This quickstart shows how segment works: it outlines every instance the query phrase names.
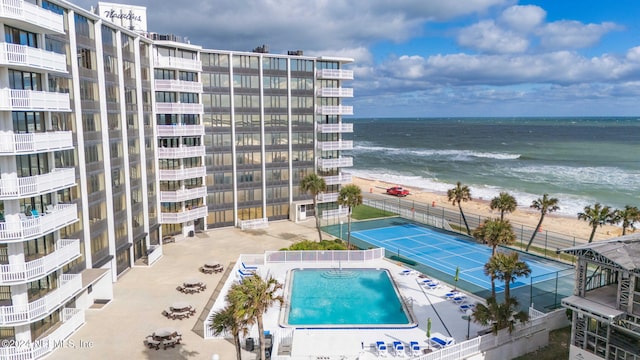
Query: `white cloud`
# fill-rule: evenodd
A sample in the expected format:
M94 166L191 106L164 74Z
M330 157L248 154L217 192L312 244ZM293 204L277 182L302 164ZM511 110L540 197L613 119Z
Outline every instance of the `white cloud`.
M618 26L611 22L605 22L601 24L584 24L577 21L564 20L554 22L547 24L538 32L541 44L544 48L551 49L573 49L584 48L595 44L608 32L618 29Z
M539 6L531 5L527 5L523 6L511 6L503 11L499 18L499 22L510 29L522 32L530 32L541 24L542 24L546 16L546 11Z
M483 52L494 53L518 53L523 52L527 49L529 42L526 38L514 32L503 29L499 27L491 20L487 20L475 24L469 27L463 29L459 32L457 40L460 45L478 50Z

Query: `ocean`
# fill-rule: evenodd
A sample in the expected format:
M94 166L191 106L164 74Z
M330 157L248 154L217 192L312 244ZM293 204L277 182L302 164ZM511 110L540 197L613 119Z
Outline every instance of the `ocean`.
M354 150L349 152L354 159L354 166L343 170L355 176L401 184L410 188L445 193L459 181L470 187L472 198L489 200L502 191L510 192L522 207L529 207L532 201L546 193L559 199L559 215L574 217L587 206L599 202L617 209L629 205L640 207L640 118L588 118L418 118L348 119L344 122L354 123Z

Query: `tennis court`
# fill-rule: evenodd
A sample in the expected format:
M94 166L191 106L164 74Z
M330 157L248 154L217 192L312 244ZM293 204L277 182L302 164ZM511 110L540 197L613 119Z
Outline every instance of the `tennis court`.
M459 281L469 283L487 290L491 290L491 282L489 277L484 274L484 264L488 262L492 249L488 246L476 243L462 236L457 236L451 233L415 224L408 223L369 229L352 231L351 236L376 247L382 247L389 251L410 259L453 277L459 266ZM511 289L531 285L533 279L537 282L541 282L555 278L558 272L570 269L568 265L539 258L520 254L522 260L526 262L532 270L531 277L527 278L521 277L511 284ZM504 292L504 284L498 281L496 285L496 292Z

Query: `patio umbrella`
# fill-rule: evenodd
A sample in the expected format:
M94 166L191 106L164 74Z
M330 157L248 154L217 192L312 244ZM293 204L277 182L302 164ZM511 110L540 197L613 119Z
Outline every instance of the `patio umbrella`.
M459 279L459 265L458 267L457 265L456 270L454 278L455 285L454 286L454 291L457 290L457 282Z
M427 341L429 347L430 345L431 329L431 325L432 323L431 318L428 318L427 323L427 331L426 333L427 337Z

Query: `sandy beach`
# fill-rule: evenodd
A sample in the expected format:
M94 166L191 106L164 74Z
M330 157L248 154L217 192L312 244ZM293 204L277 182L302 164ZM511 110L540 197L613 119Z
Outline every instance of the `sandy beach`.
M436 207L443 207L457 210L457 205L453 206L448 200L446 193L433 192L427 189L412 188L403 184L390 183L372 179L368 179L354 176L353 183L361 188L363 192L384 193L386 188L393 186L402 186L410 190L411 194L406 198L430 205L435 202ZM546 215L542 225L543 230L584 239L588 239L592 229L586 221L577 219L577 213L575 218L560 216L552 213ZM515 212L504 215L514 224L523 224L534 228L537 224L541 214L528 206L531 204L520 204ZM462 208L466 215L482 215L490 217L499 217L499 211L492 211L489 206L490 199L475 198L471 193L472 201L463 203ZM596 231L594 241L605 240L622 234L621 228L610 225L605 225ZM627 228L627 233L631 232Z

